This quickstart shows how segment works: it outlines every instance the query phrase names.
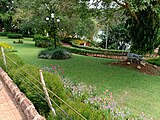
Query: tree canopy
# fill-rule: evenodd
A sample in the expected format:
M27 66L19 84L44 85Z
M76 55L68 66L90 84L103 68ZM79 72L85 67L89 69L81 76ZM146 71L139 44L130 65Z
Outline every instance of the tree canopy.
M160 22L160 1L158 0L121 0L123 1L117 0L94 0L90 6L95 5L93 6L96 6L91 8L96 9L99 11L106 12L107 14L110 9L114 14L118 11L122 11L124 16L126 16L121 19L122 21L120 22L125 22L127 31L128 29L129 34L131 37L131 44L132 42L131 48L131 52L134 52L140 54L144 54L148 52L151 52L155 46L157 42L157 35L160 25L159 20ZM89 0L84 0L84 2L88 1L89 3ZM109 18L105 20L108 21L106 20L111 19Z
M86 17L87 11L87 5L83 3L79 3L79 1L77 0L60 0L62 1L56 0L40 0L42 1L36 0L22 0L17 3L18 5L18 7L16 9L16 13L14 17L13 21L16 25L17 20L20 21L21 21L20 27L26 29L32 29L32 31L35 31L35 29L37 33L43 33L44 31L45 28L46 30L47 23L45 20L46 16L50 17L51 12L54 12L56 18L59 17L61 21L60 24L60 30L64 29L63 30L63 31L66 35L70 35L75 33L79 35L80 36L90 36L90 32L88 31L94 31L95 26L94 22L91 17ZM34 25L34 29L33 27Z
M67 36L77 33L76 34L81 37L84 36L91 38L94 33L98 27L101 28L106 28L107 25L112 28L113 26L121 24L125 24L125 28L127 29L126 36L130 35L131 47L131 51L140 54L144 54L153 50L153 48L157 47L157 36L160 25L160 0L59 0L16 0L13 5L11 0L1 0L0 5L0 20L3 21L3 25L6 29L12 27L11 25L18 26L22 30L26 30L23 32L31 31L37 33L43 33L47 27L47 23L45 19L48 15L49 17L51 12L55 12L55 17L59 17L61 20L60 26L60 30Z

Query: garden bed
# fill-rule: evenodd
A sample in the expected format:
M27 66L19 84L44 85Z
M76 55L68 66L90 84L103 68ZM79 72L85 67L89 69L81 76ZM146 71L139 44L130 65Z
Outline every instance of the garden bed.
M156 75L160 75L160 67L158 67L154 65L148 63L147 62L145 66L138 63L132 62L128 63L128 61L124 60L126 61L122 61L109 63L109 65L114 65L119 66L126 67L138 70L140 72L145 73L143 74ZM139 67L139 68L136 67L140 66Z

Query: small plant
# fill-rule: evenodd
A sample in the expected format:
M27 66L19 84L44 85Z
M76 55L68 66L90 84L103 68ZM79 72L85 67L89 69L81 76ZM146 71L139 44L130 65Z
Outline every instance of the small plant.
M71 53L70 53L64 49L59 48L57 49L52 49L54 50L48 49L40 52L38 56L39 58L48 59L55 59L59 60L70 59L72 57Z
M23 44L23 41L19 39L18 42L14 41L12 42L14 43Z
M9 51L13 51L14 49L15 48L7 43L0 43L0 47L3 47L5 49L3 50Z

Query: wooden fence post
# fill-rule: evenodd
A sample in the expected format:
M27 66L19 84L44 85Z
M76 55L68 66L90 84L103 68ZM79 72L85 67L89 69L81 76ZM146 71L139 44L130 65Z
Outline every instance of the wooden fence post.
M51 103L47 89L45 83L42 72L42 70L39 70L40 74L40 77L42 85L45 95L47 102L54 115L56 115L55 109L53 108Z
M6 59L4 51L4 48L1 46L2 55L4 64L7 70L7 68Z

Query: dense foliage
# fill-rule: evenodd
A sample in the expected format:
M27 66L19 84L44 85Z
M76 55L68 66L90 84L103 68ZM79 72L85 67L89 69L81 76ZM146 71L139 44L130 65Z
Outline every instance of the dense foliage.
M91 17L86 17L87 11L87 5L78 1L72 0L60 0L62 1L54 0L50 0L52 1L46 0L42 1L36 0L22 0L16 2L18 6L16 9L16 13L13 19L14 24L18 24L18 21L21 21L19 25L20 29L26 33L28 32L31 33L45 34L50 31L49 30L52 24L51 22L47 23L45 19L47 17L49 17L51 20L50 16L51 12L54 12L55 13L55 20L56 18L58 18L59 17L61 21L60 21L58 33L59 32L60 37L72 35L73 36L77 35L82 36L88 36L88 37L92 36L93 32L95 29L95 24ZM54 25L55 28L57 27L57 23L56 20ZM55 33L55 29L54 30Z
M124 24L120 24L115 26L110 27L110 29L108 31L109 37L108 35L107 42L108 49L115 49L124 50L126 49L126 45L124 44L127 44L131 42L131 39L129 33L125 27ZM102 48L105 48L106 46L106 34L102 34L101 33L100 38L103 40L99 43Z
M157 33L159 29L160 25L159 20L160 22L160 15L159 17L160 9L160 1L158 0L141 0L143 1L135 0L127 0L123 1L115 0L107 0L109 1L104 0L98 1L100 0L97 0L91 3L90 4L91 7L92 5L93 11L98 11L102 16L100 22L104 22L104 24L111 25L115 24L116 23L111 22L111 18L115 17L113 15L120 19L112 20L115 21L117 20L117 24L121 23L125 23L125 26L131 38L131 52L134 52L140 54L144 54L153 50L153 48L158 47L156 46L157 40ZM88 1L90 0L84 0L84 2Z
M13 25L12 21L13 15L14 17L15 9L16 5L14 4L14 0L13 1L11 0L1 0L0 3L0 28L4 28L4 30L8 32L13 32L16 28L17 30L17 26L15 25Z
M46 48L47 47L51 47L54 41L52 41L49 37L40 35L35 35L33 39L34 42L35 40L35 46L38 47Z
M135 16L137 17L130 17L126 22L126 26L129 32L132 39L132 44L131 51L137 53L142 54L146 54L144 53L150 52L151 53L156 46L155 45L157 42L157 35L160 25L160 19L158 11L155 9L159 9L159 3L158 1L154 1L150 0L148 3L146 2L145 2L142 4L147 4L142 7L138 8L139 9L135 12ZM133 3L137 6L140 6L142 3L142 2L138 2ZM126 14L129 14L127 11Z
M160 16L159 18L160 2L157 0L139 1L130 0L125 2L124 3L123 5L116 0L115 0L118 4L124 8L125 8L125 13L128 18L126 21L126 27L131 37L132 42L131 51L140 54L144 54L148 52L152 52L155 47L157 47L155 44L157 40L157 35L160 25Z

